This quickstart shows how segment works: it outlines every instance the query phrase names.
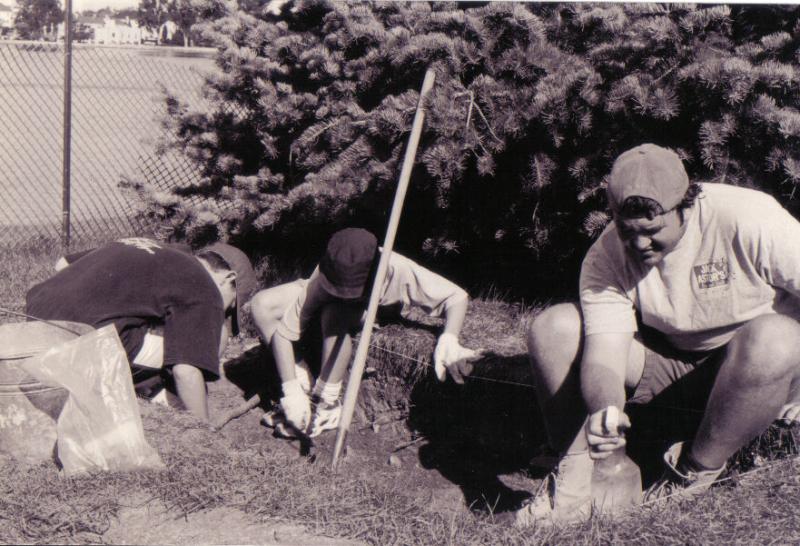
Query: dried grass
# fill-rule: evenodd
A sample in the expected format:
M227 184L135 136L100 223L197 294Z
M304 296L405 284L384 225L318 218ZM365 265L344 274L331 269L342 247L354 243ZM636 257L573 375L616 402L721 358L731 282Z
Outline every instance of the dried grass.
M470 479L487 475L525 474L526 458L542 428L536 421L534 399L522 340L526 321L537 311L497 301L473 301L462 338L467 346L488 350L463 388L436 382L429 365L438 322L417 316L412 323L388 324L375 333L374 345L392 352L373 350L368 366L373 369L364 382L375 401L361 411L367 425L382 416L402 416L401 427L413 428L412 438L425 437L418 455L445 477L462 487L465 501L461 508L444 510L433 500L435 485L409 482L410 470L390 468L379 454L351 450L336 474L320 456L315 464L297 455L296 446L266 437L262 428L244 433L212 433L188 414L140 403L146 435L166 463L166 470L131 473L104 473L72 478L61 477L53 464L25 466L11 460L0 460L0 543L100 543L122 509L159 506L178 519L221 507L240 509L255 521L301 523L313 534L354 539L373 544L577 544L796 543L800 541L800 480L792 458L798 450L794 431L774 427L737 455L731 480L696 500L640 509L615 519L596 517L583 524L557 528L512 529L495 524L488 506L495 506L487 489L469 493ZM43 254L37 266L6 263L6 270L19 277L4 284L0 297L19 306L21 296L39 272L47 271L53 256ZM216 396L242 396L232 385L233 392L211 392Z

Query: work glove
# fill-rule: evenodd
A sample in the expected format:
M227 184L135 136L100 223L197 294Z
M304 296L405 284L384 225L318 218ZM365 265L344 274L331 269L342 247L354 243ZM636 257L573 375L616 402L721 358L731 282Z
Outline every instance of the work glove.
M479 356L480 352L466 348L460 345L456 336L451 333L443 333L438 339L436 347L434 351L434 366L436 375L439 381L444 381L446 376L446 372L450 374L454 381L459 384L464 384L464 377L472 373L473 367L471 360Z
M304 391L297 380L283 382L282 386L284 395L280 400L280 406L286 418L287 423L301 431L305 430L309 423L311 418L311 407L309 398Z
M590 456L594 459L603 459L609 456L612 452L625 446L626 442L624 433L631 425L629 418L615 406L609 406L590 415L586 424L586 435L590 450Z
M790 425L800 422L800 403L795 402L793 403L785 404L781 409L778 416L778 420L786 425Z

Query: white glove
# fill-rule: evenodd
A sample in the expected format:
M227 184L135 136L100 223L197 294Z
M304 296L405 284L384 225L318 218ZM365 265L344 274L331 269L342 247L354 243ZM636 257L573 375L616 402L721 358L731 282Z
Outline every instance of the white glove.
M297 380L293 380L282 383L284 395L280 400L280 405L288 423L301 431L305 430L309 423L311 416L311 410L310 401Z
M454 381L459 384L464 384L463 376L469 375L472 370L472 365L467 361L473 359L480 354L477 351L465 348L460 345L456 336L451 333L443 333L438 339L436 347L434 351L434 366L436 375L439 381L444 381L446 376L446 370L450 374Z
M629 418L615 406L609 406L590 415L586 424L586 434L590 449L590 456L594 459L602 459L607 457L614 451L625 446L626 442L624 433L631 425Z

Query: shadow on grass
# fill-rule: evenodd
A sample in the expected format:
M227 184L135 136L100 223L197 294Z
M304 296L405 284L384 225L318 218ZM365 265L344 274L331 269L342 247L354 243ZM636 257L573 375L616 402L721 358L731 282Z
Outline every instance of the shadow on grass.
M499 513L517 507L532 492L512 488L501 481L499 476L521 472L529 472L530 460L545 439L544 430L529 375L529 367L526 355L503 356L495 353L488 353L478 361L472 374L462 386L449 381L438 383L432 374L416 384L412 392L408 424L413 429L424 435L429 442L419 450L420 463L426 468L437 470L444 477L461 488L468 507L474 511Z
M224 377L243 391L243 399L248 399L256 394L260 395L262 402L260 406L267 410L270 400L280 396L280 380L270 352L262 343L245 351L239 355L223 363Z
M519 487L509 476L516 474L535 479L543 478L548 469L531 466L531 460L547 440L533 387L527 356L516 348L501 347L485 353L464 385L436 381L430 361L437 332L436 327L395 316L393 321L383 326L374 337L354 419L354 426L368 426L375 423L399 422L400 434L422 436L425 440L418 452L420 466L437 472L461 489L467 506L474 511L501 512L515 508L533 493L530 480ZM633 426L628 435L628 453L640 466L645 488L662 474L662 453L674 442L691 438L699 425L705 396L687 396L687 383L702 383L708 379L703 373L689 375L660 394L648 405L627 407ZM243 400L259 393L264 411L280 396L280 382L269 348L258 344L224 364L226 378L241 389ZM751 468L758 457L770 459L797 448L793 435L772 429L738 453L731 461L736 472ZM318 349L307 351L312 369L318 369ZM397 427L381 426L381 435L398 433ZM320 347L312 340L304 345L309 348ZM500 337L487 329L486 336ZM502 324L497 327L505 332L508 325Z

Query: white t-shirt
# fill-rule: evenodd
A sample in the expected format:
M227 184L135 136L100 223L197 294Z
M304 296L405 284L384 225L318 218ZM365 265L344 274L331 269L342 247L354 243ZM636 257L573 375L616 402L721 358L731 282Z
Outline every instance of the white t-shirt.
M656 266L648 268L628 259L614 223L610 223L588 252L583 262L580 281L580 298L586 334L633 332L637 330L636 312L640 312L642 323L663 332L674 346L686 350L709 350L727 343L739 327L751 319L764 314L778 312L800 319L800 224L771 196L755 190L713 183L702 185L703 191L693 207L686 211L687 229L674 249Z
M419 307L432 316L441 316L446 309L455 304L466 300L468 296L465 291L450 281L393 251L390 257L379 301L380 306L402 304L401 313L406 313L411 305ZM316 280L320 275L318 266L307 280L300 283L302 287L297 298L288 306L276 330L288 340L297 341L317 311L331 299Z

